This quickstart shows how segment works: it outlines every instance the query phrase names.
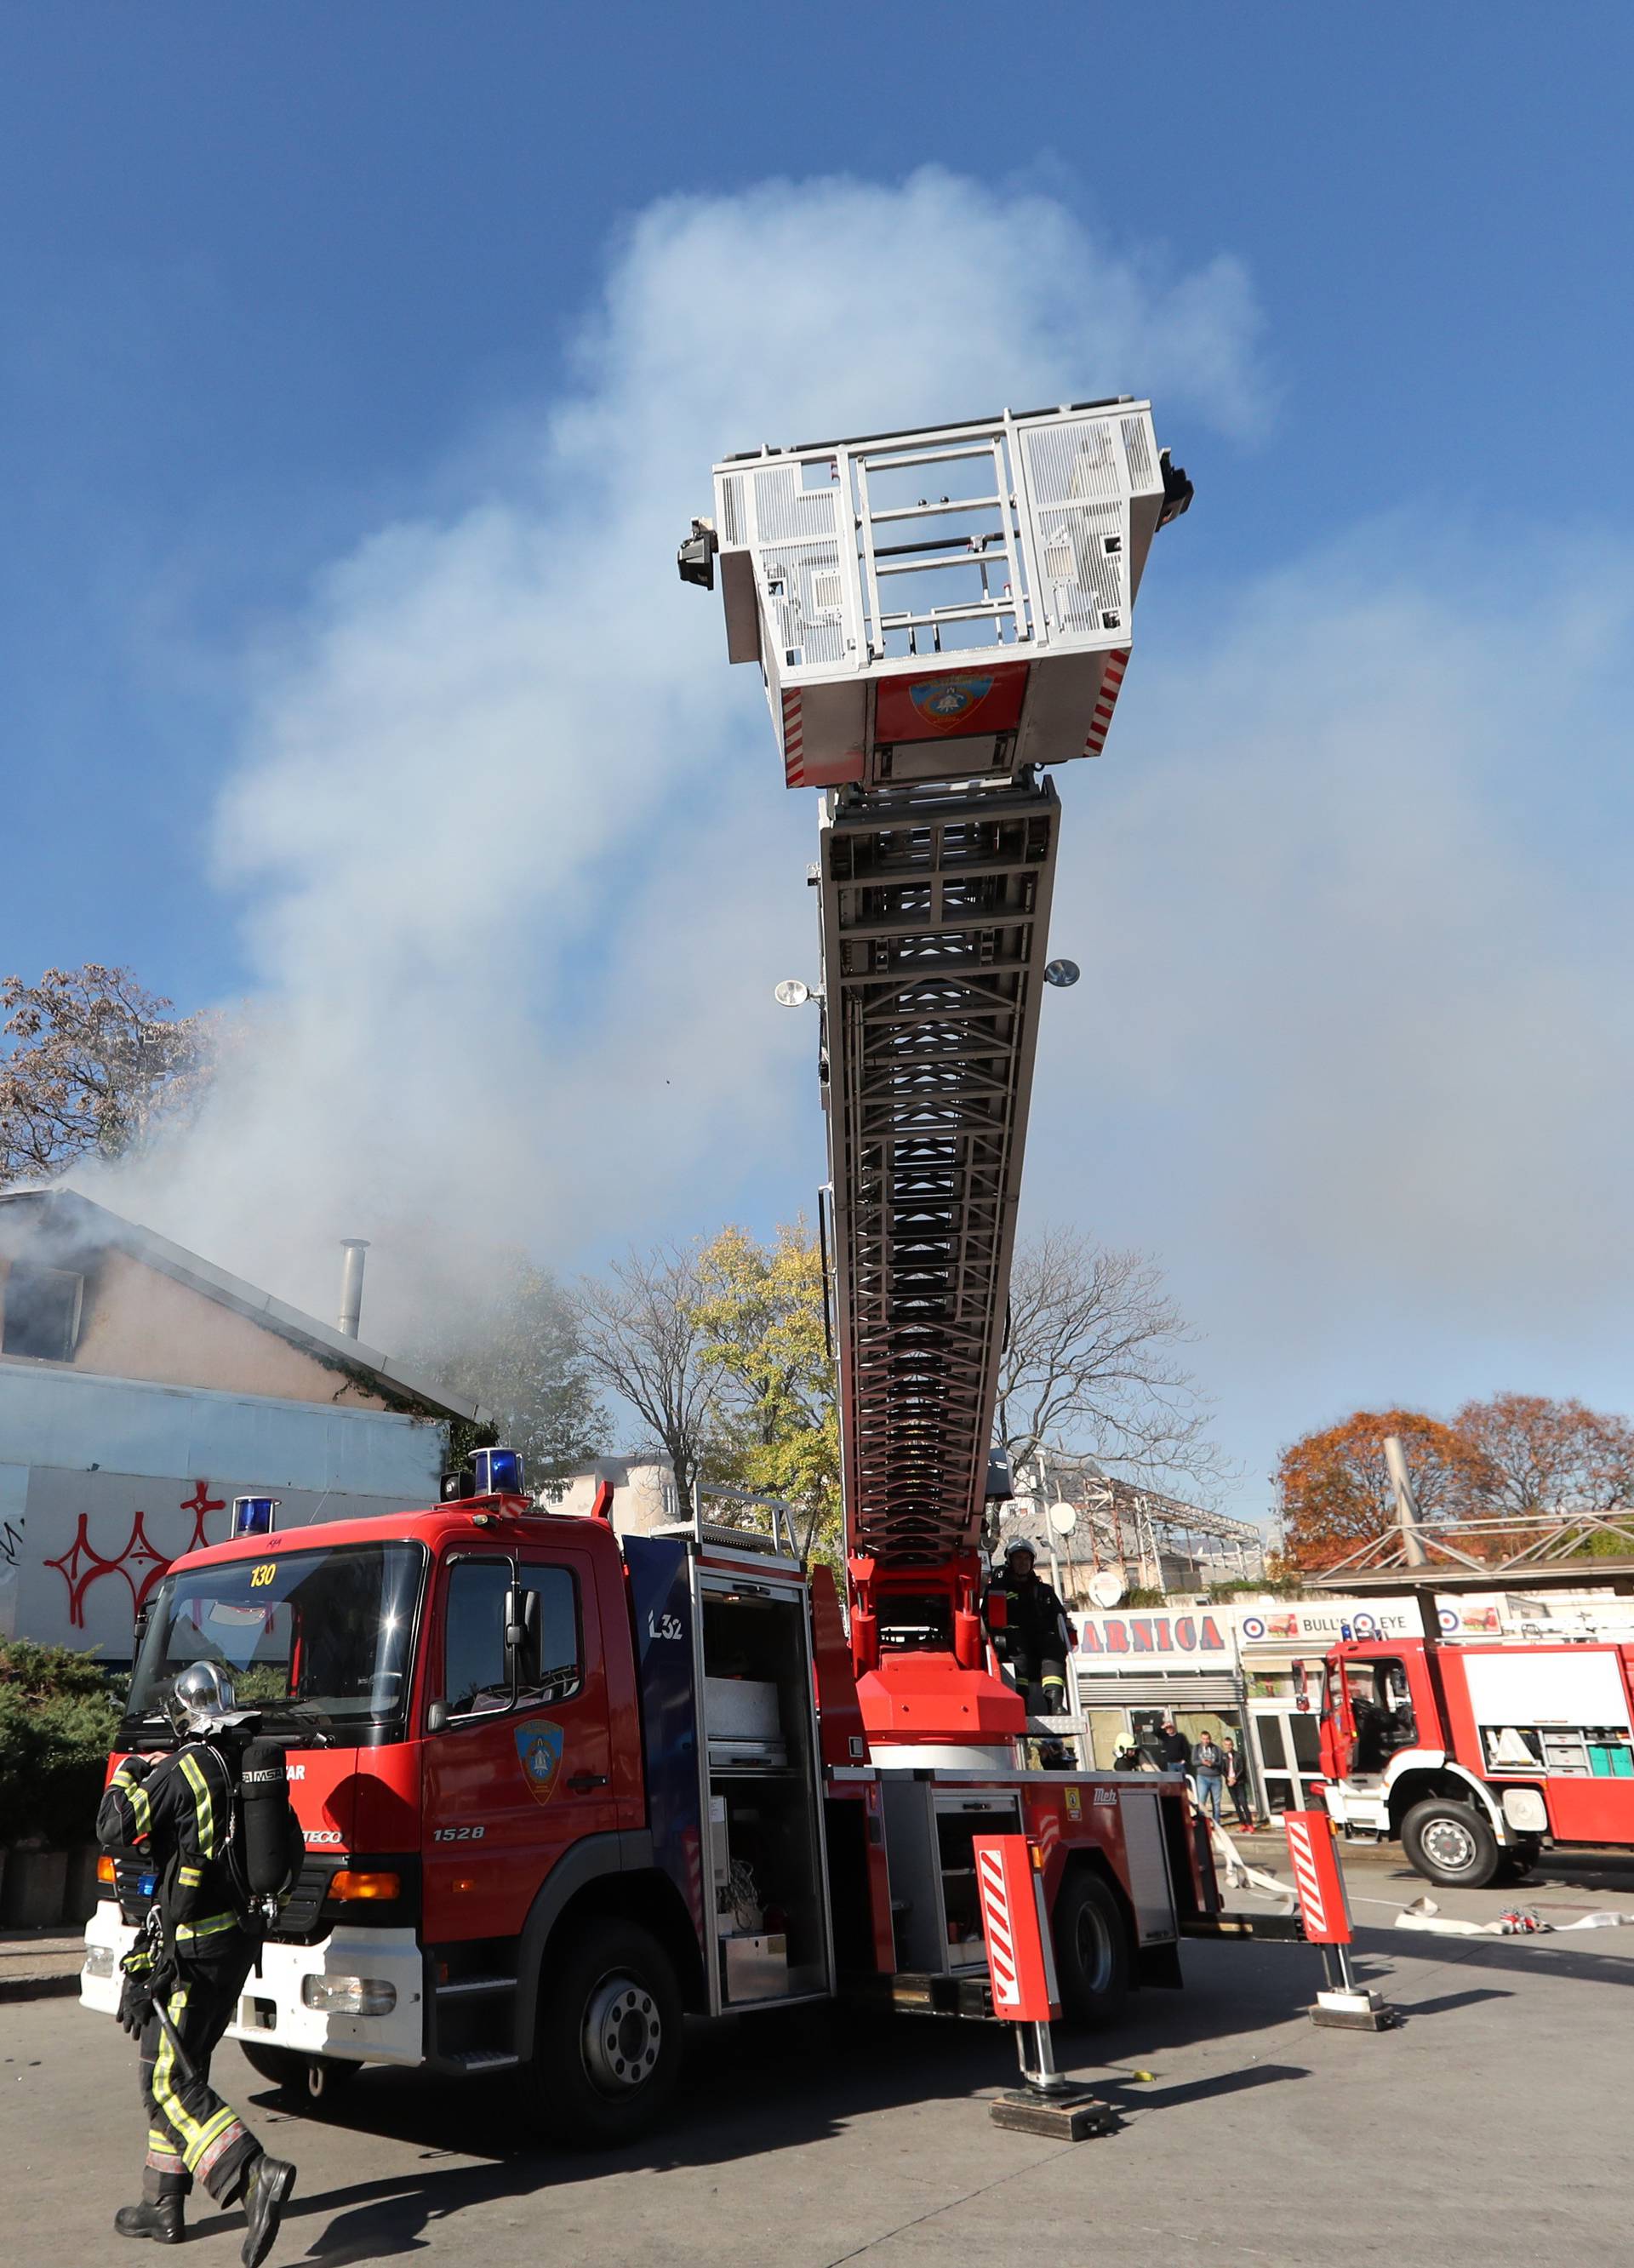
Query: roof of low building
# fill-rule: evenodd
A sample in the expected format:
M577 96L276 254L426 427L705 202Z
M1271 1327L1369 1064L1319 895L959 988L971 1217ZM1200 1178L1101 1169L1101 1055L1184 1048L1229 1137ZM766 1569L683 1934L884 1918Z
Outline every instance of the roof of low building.
M0 1189L0 1251L18 1240L13 1224L25 1224L27 1237L48 1236L90 1251L116 1249L280 1336L376 1394L394 1408L414 1414L474 1421L487 1415L476 1401L413 1377L395 1360L163 1237L69 1189L55 1186Z

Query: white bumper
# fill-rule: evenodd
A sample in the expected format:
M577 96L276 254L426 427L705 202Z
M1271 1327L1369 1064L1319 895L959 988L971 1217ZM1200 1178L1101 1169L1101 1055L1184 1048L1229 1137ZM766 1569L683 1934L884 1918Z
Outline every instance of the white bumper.
M106 1901L98 1904L84 1931L85 1955L81 1972L80 2005L111 2016L117 2014L121 1986L119 1962L135 1942L136 1931L122 1923L118 1904Z
M414 2066L423 2060L423 1962L413 1930L342 1926L311 1947L268 1942L262 1948L258 1976L253 1970L243 1988L237 2021L228 2027L229 2036L258 2040L302 2054ZM103 1903L85 1927L86 1955L81 1976L80 2005L111 2015L116 2014L120 1990L119 1961L135 1940L136 1931L122 1923L116 1904ZM304 1981L311 1976L365 1978L391 1984L396 1999L390 2013L378 2016L338 2014L308 2007L301 1998Z

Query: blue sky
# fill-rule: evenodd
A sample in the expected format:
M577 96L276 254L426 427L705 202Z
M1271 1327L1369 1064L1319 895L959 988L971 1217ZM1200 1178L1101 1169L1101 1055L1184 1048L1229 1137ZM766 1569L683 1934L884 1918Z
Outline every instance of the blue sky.
M258 1002L266 1058L239 1125L183 1185L144 1191L149 1213L323 1305L329 1238L362 1223L422 1245L415 1225L441 1179L487 1186L447 1209L454 1244L515 1226L564 1267L625 1234L764 1223L808 1203L821 1168L807 1032L762 1011L771 978L801 963L811 810L783 796L753 689L717 665L718 624L683 611L657 530L703 505L710 457L766 437L735 422L806 402L907 416L982 413L1037 370L1041 390L1150 392L1199 504L1170 537L1143 594L1137 658L1104 767L1064 784L1077 863L1057 900L1060 946L1086 960L1042 1055L1030 1204L1159 1250L1202 1339L1245 1506L1283 1439L1387 1395L1444 1408L1467 1393L1538 1386L1616 1403L1626 1373L1619 1246L1629 1226L1616 1132L1627 1101L1630 203L1625 142L1633 30L1625 10L838 7L797 39L750 6L11 10L0 24L0 755L11 848L0 963L125 961L184 1005ZM579 585L629 608L570 699L558 681L528 689L531 608L548 600L558 630ZM760 260L769 339L725 349L734 274ZM651 677L635 701L622 666L651 578ZM274 1167L323 1196L292 1229ZM465 1049L525 1066L497 1094ZM399 1262L399 1310L439 1284ZM752 363L740 387L709 368L724 351Z

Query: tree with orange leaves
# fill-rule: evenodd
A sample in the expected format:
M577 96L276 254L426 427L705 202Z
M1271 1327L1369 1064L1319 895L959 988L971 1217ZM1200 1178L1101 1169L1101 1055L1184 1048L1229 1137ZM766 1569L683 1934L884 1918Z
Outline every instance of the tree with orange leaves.
M1470 1515L1479 1508L1477 1499L1488 1471L1482 1454L1459 1429L1418 1411L1397 1409L1380 1412L1357 1411L1341 1423L1302 1437L1283 1451L1275 1476L1286 1560L1299 1569L1314 1572L1329 1566L1392 1525L1396 1513L1383 1457L1383 1440L1393 1433L1402 1441L1422 1517L1427 1522Z

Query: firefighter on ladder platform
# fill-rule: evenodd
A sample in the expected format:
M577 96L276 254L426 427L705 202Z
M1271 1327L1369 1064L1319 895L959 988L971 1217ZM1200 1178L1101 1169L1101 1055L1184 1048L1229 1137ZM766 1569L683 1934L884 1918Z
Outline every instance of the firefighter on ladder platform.
M1067 1619L1062 1602L1053 1587L1037 1576L1034 1548L1019 1537L1008 1544L1001 1567L994 1572L986 1595L987 1619L997 1654L1006 1664L1031 1708L1033 1688L1041 1694L1041 1714L1065 1714L1065 1659L1069 1646ZM1005 1612L995 1625L993 1602L1003 1601Z
M180 1745L153 1765L138 1755L121 1763L105 1793L96 1825L103 1844L137 1847L150 1859L158 1886L146 1929L125 1961L119 2021L139 2040L140 2080L149 2127L142 2204L119 2209L114 2226L121 2235L175 2243L184 2239L184 2201L197 2179L219 2205L242 2201L247 2226L240 2256L246 2268L257 2268L271 2248L297 2169L268 2154L209 2083L209 2060L232 2018L256 1950L232 1846L239 1815L236 1775L219 1739L239 1722L232 1685L217 1663L200 1660L178 1674L164 1705Z

